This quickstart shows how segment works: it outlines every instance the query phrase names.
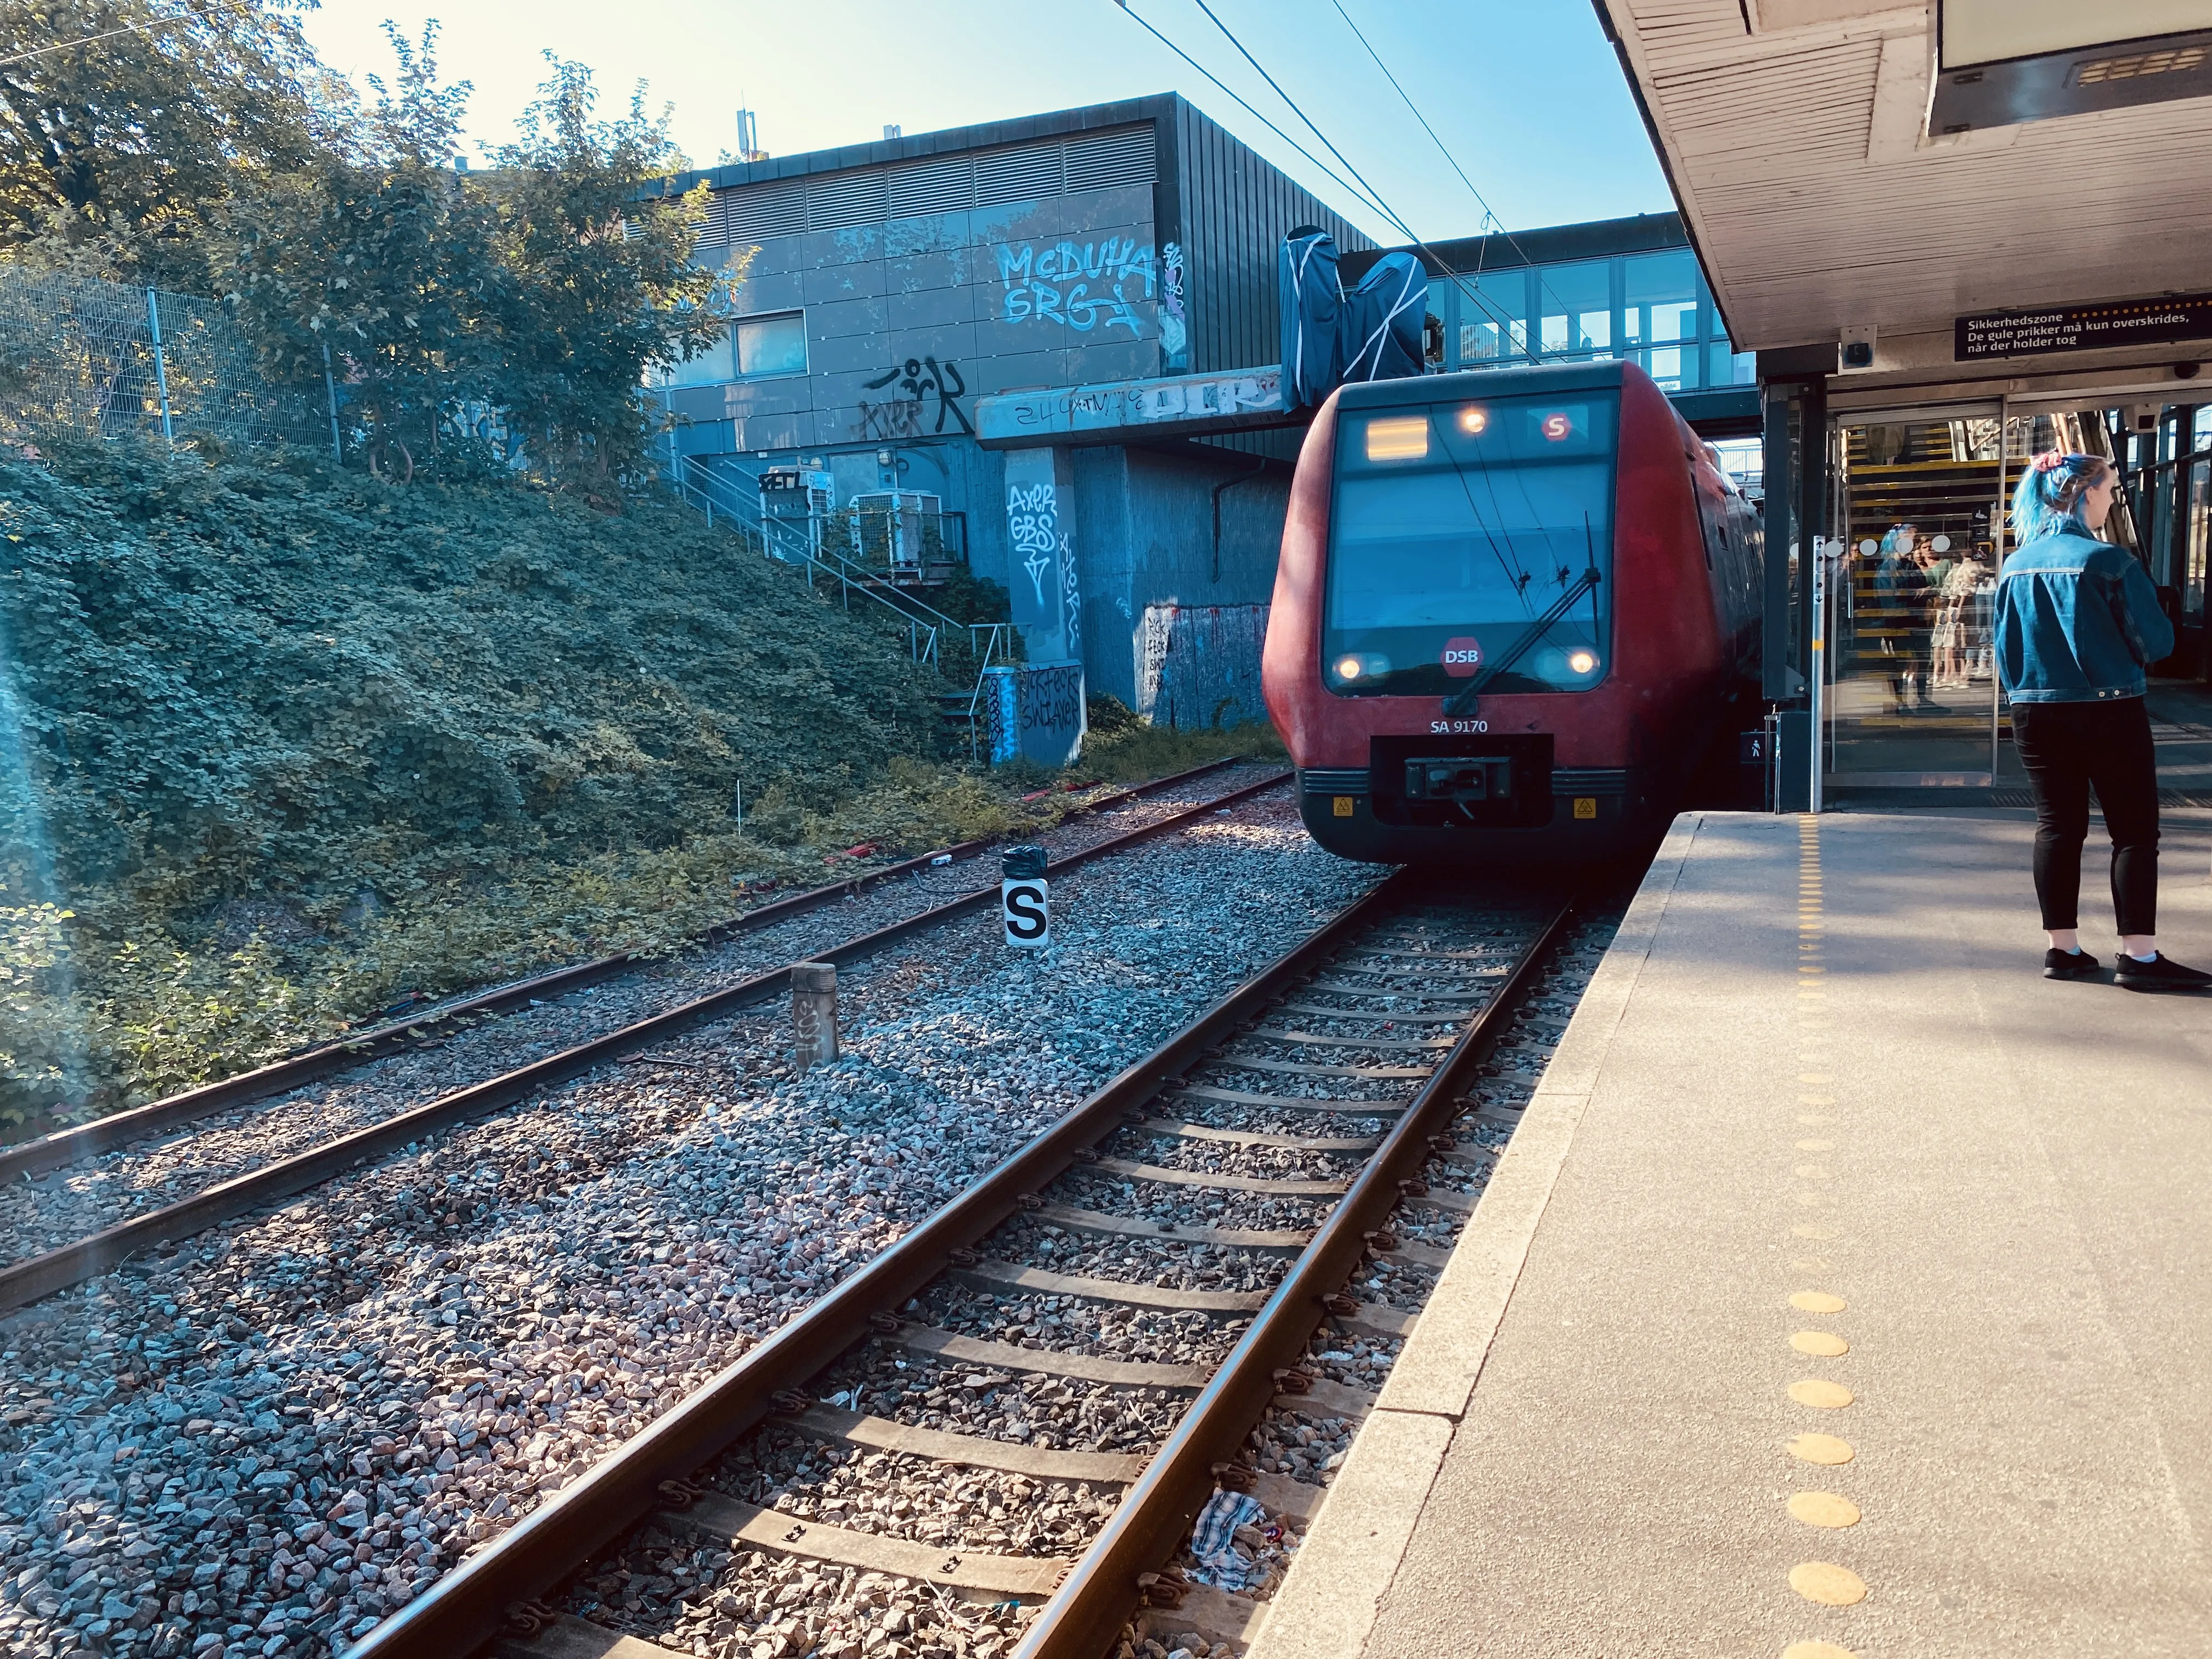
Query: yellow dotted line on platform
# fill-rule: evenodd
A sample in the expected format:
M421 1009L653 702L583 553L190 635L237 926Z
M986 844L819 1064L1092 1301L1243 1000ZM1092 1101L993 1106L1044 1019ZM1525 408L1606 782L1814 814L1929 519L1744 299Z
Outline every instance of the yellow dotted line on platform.
M1832 1170L1817 1158L1837 1149L1835 1139L1801 1132L1826 1128L1836 1121L1832 1114L1818 1109L1836 1105L1827 1034L1830 1029L1826 988L1824 890L1817 817L1800 817L1797 997L1800 1041L1797 1103L1802 1109L1795 1116L1801 1131L1794 1150L1811 1158L1793 1167L1800 1186L1794 1197L1797 1209L1816 1212L1833 1207ZM1844 1565L1808 1559L1790 1568L1786 1579L1793 1591L1818 1606L1854 1606L1869 1594L1865 1582ZM1802 1524L1828 1529L1844 1529L1857 1524L1863 1513L1851 1499L1830 1491L1796 1491L1788 1500L1788 1514ZM1787 1449L1800 1463L1838 1468L1852 1462L1856 1451L1844 1437L1822 1431L1806 1431L1789 1441ZM1795 1405L1820 1413L1839 1412L1852 1405L1855 1395L1846 1385L1826 1377L1802 1377L1789 1385L1786 1395ZM1844 1337L1826 1330L1800 1329L1788 1339L1794 1352L1833 1360L1850 1352ZM1848 1311L1845 1300L1825 1291L1800 1290L1789 1296L1789 1306L1800 1312L1830 1316ZM1801 1640L1785 1647L1782 1659L1856 1659L1850 1650L1824 1640ZM1792 1226L1793 1239L1826 1242L1837 1235L1814 1216ZM1798 1272L1827 1273L1834 1264L1826 1257L1800 1257L1791 1263Z

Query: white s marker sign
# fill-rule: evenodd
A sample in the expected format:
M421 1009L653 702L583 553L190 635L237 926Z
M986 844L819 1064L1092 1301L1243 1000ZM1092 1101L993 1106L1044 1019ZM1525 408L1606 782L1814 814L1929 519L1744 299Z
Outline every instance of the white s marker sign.
M1048 884L1042 878L1002 881L1002 911L1006 945L1019 949L1042 948L1050 944Z
M1006 945L1013 949L1040 949L1050 945L1048 884L1045 875L1046 854L1041 846L1008 848L1002 859L1001 911Z

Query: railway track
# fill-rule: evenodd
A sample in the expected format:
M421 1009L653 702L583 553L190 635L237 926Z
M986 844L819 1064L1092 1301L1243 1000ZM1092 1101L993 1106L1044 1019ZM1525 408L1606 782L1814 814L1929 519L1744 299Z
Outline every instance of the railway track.
M526 1099L611 1062L641 1055L656 1044L785 993L793 963L786 961L548 1055L319 1141L45 1250L0 1265L0 1316L104 1273L138 1252L158 1249L292 1197L337 1176ZM210 1086L0 1152L0 1180L15 1179L117 1152L216 1114L286 1091L419 1042L443 1040L439 1024L544 1002L637 969L646 959L623 952L452 1004L409 1026L383 1028ZM802 915L863 890L980 855L988 843L972 842L776 902L714 930L709 939L727 939ZM997 887L981 885L803 955L803 960L848 963L994 902ZM1274 772L1255 781L1190 804L1054 860L1050 872L1057 875L1217 814L1286 782L1289 774ZM1199 780L1234 763L1222 762L1102 797L1079 809L1090 817Z
M1346 1438L1475 1200L1512 1112L1474 1097L1534 1085L1492 1055L1537 1001L1547 961L1577 929L1569 904L1487 903L1427 888L1402 873L1351 905L502 1534L489 1540L346 1651L356 1659L493 1650L506 1659L675 1654L1098 1658L1147 1619L1231 1645L1261 1616L1255 1600L1325 1495L1305 1447ZM1193 1556L1192 1524L1203 1510L1217 1547Z

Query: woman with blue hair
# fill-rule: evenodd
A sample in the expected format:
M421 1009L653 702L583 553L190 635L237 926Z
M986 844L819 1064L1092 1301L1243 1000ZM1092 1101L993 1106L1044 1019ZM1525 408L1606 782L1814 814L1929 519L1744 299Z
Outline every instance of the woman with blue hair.
M1994 636L1999 678L2010 700L2014 742L2027 772L2038 812L2033 870L2044 926L2049 937L2044 975L2062 980L2090 979L2100 964L2079 947L2077 907L2090 788L2094 785L2112 845L2111 881L2121 947L2114 982L2138 991L2200 990L2212 985L2212 975L2168 961L2156 948L2155 923L2159 822L2154 750L2145 701L2147 668L2173 649L2174 635L2145 570L2127 550L2095 538L2108 515L2118 479L2110 462L2099 456L2051 453L2035 457L2014 490L2010 516L2017 549L2004 562L1997 584Z

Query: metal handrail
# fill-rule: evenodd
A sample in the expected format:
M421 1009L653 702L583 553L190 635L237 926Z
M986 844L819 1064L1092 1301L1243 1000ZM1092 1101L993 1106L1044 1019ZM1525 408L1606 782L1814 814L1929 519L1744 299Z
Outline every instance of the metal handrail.
M939 643L945 631L965 629L971 655L977 653L979 633L987 641L981 648L986 660L999 647L1006 623L961 623L835 552L823 553L791 524L769 516L692 457L685 457L682 470L670 479L682 498L703 508L710 526L717 506L743 530L760 538L764 553L805 568L811 580L816 571L838 580L846 609L854 587L909 623L910 651L915 661L942 663Z

